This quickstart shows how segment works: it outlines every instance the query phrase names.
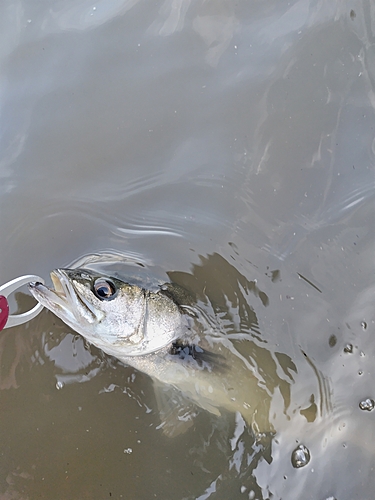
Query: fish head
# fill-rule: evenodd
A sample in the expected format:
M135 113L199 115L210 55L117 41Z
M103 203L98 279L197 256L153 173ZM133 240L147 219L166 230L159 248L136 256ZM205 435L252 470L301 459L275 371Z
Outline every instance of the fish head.
M54 289L37 282L29 284L29 288L34 297L43 305L90 342L110 354L118 357L125 356L143 355L157 350L169 344L178 335L181 324L181 315L177 305L160 293L151 293L136 285L130 284L116 278L98 274L90 270L82 269L57 269L51 272L51 277Z

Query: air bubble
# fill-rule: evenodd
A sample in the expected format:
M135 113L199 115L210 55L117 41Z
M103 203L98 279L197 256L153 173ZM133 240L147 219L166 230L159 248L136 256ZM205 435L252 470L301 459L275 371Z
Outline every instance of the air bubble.
M373 399L367 398L359 403L359 408L362 410L371 411L374 409L375 405L375 403Z
M56 389L60 390L64 387L64 383L61 381L57 381L56 385Z
M306 466L310 461L310 452L307 447L301 444L292 452L292 455L291 459L293 467L298 468L300 468Z
M351 344L347 344L344 348L344 352L347 353L353 353L353 345Z

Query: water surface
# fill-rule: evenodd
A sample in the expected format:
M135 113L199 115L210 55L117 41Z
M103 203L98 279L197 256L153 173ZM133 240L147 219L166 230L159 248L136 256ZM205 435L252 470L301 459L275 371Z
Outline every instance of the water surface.
M2 332L0 380L1 424L0 499L133 499L284 498L325 499L371 498L374 487L374 412L359 409L360 401L374 398L374 246L375 61L373 52L375 12L370 1L328 2L301 0L286 2L171 0L152 2L131 0L26 2L19 0L1 5L0 84L1 125L0 144L0 282L33 272L47 278L52 268L64 266L89 253L116 251L134 264L125 272L136 272L140 262L152 275L181 284L195 294L198 307L211 327L228 336L247 358L271 399L269 418L275 432L270 448L259 444L239 414L224 413L220 417L201 411L187 433L169 440L160 428L160 417L150 378L86 345L82 339L46 310L30 324ZM309 448L311 460L304 468L293 468L291 454L300 443ZM20 308L28 307L32 300L23 293L15 297Z

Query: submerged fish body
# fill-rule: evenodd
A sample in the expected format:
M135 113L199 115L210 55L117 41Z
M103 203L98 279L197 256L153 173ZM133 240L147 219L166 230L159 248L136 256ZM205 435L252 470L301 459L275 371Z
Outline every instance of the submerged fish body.
M177 435L190 425L192 420L183 409L185 401L219 416L222 408L233 412L239 412L257 434L270 431L269 414L270 396L254 374L248 362L234 347L230 340L222 336L204 335L190 329L192 320L186 312L180 287L169 283L161 285L152 292L138 285L127 283L116 278L100 275L85 269L58 269L51 273L54 289L39 283L32 283L28 286L35 298L91 343L108 354L152 377L156 387L156 395L163 417L165 434Z
M154 353L140 357L126 357L118 356L123 362L147 374L163 384L163 388L158 385L158 391L166 393L171 403L164 402L171 405L176 398L176 391L189 401L193 402L199 407L219 417L224 409L230 412L239 412L258 437L272 431L269 418L270 395L259 385L259 381L252 371L245 359L241 359L229 340L213 337L206 349L196 348L198 352L192 356L189 352L185 355L184 351L190 351L193 346L189 345L182 349L182 354L176 353L174 347L162 349ZM173 429L166 432L171 435L180 432ZM175 391L168 391L173 387Z

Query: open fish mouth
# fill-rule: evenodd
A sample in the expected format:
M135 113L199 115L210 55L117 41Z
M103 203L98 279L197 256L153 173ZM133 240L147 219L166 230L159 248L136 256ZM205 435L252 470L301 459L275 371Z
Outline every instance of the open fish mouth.
M97 312L93 306L77 291L64 269L55 269L50 275L54 288L48 287L38 282L33 282L29 284L29 289L35 299L62 319L71 323L75 321L79 321L83 317L91 323L97 318Z

